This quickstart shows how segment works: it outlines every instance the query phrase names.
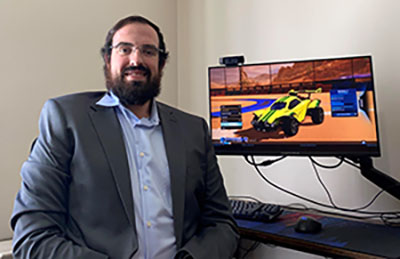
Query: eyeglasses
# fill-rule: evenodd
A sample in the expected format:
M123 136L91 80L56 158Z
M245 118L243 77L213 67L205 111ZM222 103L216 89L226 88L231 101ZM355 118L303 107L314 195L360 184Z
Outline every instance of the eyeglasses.
M164 53L164 51L160 49L153 45L147 45L147 44L139 46L134 46L133 44L127 43L120 43L115 46L110 46L110 49L116 49L117 53L121 56L128 56L133 52L136 50L139 50L140 54L146 57L154 57L159 53Z

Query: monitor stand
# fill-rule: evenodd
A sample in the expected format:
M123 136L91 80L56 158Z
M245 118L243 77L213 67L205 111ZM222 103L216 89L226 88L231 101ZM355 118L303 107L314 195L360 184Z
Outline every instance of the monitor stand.
M375 168L374 169L373 163L371 157L360 157L355 160L353 158L352 160L360 164L361 174L370 181L384 190L396 198L400 200L400 182Z

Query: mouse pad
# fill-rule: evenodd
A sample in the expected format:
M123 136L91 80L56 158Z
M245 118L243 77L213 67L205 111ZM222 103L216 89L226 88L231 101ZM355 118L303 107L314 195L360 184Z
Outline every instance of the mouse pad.
M390 227L382 225L349 220L299 212L294 212L284 211L277 221L267 223L243 220L236 220L240 228L248 229L298 239L305 240L319 244L346 249L357 252L365 253L387 257L396 257L400 256L400 227ZM322 230L317 234L295 232L294 227L299 217L304 215L311 216L318 220L322 225Z

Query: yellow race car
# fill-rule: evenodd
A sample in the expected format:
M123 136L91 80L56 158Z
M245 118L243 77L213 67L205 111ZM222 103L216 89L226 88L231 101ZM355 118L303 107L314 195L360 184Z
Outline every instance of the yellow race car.
M321 87L316 90L302 90L296 91L292 89L289 91L287 96L281 97L274 101L270 107L254 112L254 117L251 123L256 131L269 132L281 129L288 136L292 136L297 135L299 124L304 121L306 116L311 116L312 122L315 124L321 124L324 119L324 112L321 106L320 108L321 101L318 99L311 99L310 97L312 93L321 93Z

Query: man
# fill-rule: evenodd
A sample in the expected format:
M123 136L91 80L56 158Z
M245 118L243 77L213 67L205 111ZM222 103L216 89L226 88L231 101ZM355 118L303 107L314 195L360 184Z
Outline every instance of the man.
M131 16L119 21L109 32L101 52L105 62L104 68L108 93L96 92L75 94L48 100L42 111L39 125L40 133L27 162L21 168L22 185L16 199L11 224L14 230L13 253L16 258L135 258L205 258L210 259L231 258L236 247L238 236L206 125L204 120L177 110L154 100L160 90L161 75L168 57L162 33L156 25L141 16Z

